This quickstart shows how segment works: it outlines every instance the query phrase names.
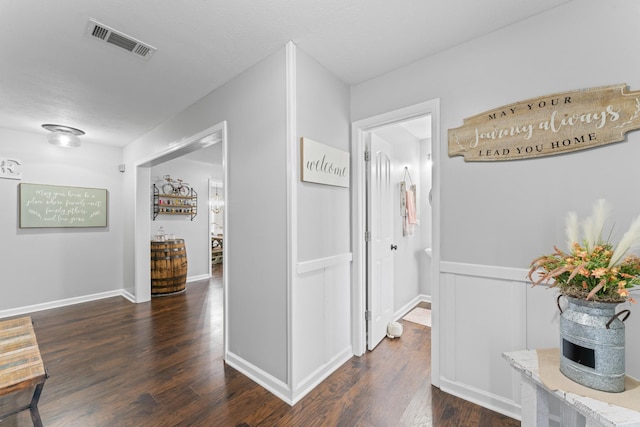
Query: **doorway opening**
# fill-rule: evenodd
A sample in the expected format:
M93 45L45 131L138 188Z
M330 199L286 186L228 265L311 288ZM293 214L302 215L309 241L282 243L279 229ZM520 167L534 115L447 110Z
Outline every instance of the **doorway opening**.
M374 128L364 134L369 159L366 163L367 231L367 276L366 280L367 348L371 351L387 334L387 326L405 315L419 303L431 304L430 280L431 216L431 206L428 195L431 189L431 116L427 115Z
M223 194L224 188L221 176L210 177L208 181L209 192L208 199L208 210L209 232L211 242L210 246L211 275L218 274L223 267L224 258L223 254L224 234L224 199Z
M431 357L432 383L439 386L439 292L439 222L439 174L438 162L440 155L439 100L435 99L405 108L393 111L354 122L352 128L352 158L358 160L353 162L352 204L353 244L352 344L355 355L363 355L367 348L367 318L374 315L367 312L367 295L368 283L367 258L368 238L367 167L365 154L372 135L378 136L402 123L406 126L417 119L430 120L431 134L430 143L421 142L421 151L429 161L428 166L425 160L421 168L424 174L430 174L430 192L423 184L419 197L430 206L431 216L425 219L427 223L422 222L420 227L428 227L430 232L430 244L422 248L421 256L428 259L430 267L429 278L432 315L432 353ZM396 182L399 178L396 170L394 177Z
M191 136L170 144L167 149L135 162L135 236L134 291L135 302L143 302L151 300L150 253L150 237L154 234L152 206L153 195L152 190L153 179L151 171L154 167L178 158L187 157L193 153L200 158L214 147L218 147L221 152L221 200L228 200L227 189L226 153L227 149L226 122L222 122ZM204 252L198 256L203 261L199 268L207 272L207 277L211 276L210 227L209 205L210 177L205 177L201 188L198 214L204 225L201 235L203 244L198 246L198 251ZM226 348L228 316L226 295L227 283L227 271L223 268L222 275L223 287L224 327L224 348ZM222 212L222 228L227 222L226 208Z

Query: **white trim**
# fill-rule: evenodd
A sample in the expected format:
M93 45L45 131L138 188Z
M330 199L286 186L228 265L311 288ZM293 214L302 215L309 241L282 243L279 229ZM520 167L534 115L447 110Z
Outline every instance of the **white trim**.
M297 267L297 274L304 274L331 267L341 264L347 263L351 262L353 258L352 253L346 253L342 254L306 261L298 262Z
M76 297L26 306L0 311L0 318L8 317L61 307L89 302L118 296L121 296L132 303L138 302L133 294L124 289L118 289L99 293ZM205 274L203 275L187 277L187 283L210 278L210 275Z
M122 292L122 296L126 299L132 303L136 303L135 296L126 290L123 289Z
M366 201L365 197L366 167L364 160L365 146L364 133L359 122L352 123L352 174L351 178L352 210L352 252L353 256L352 273L352 289L351 293L352 303L352 318L351 323L352 345L354 355L359 356L366 352L366 335L365 330L366 326L364 314L366 309L365 297L366 293L364 287L366 283L366 244L365 240L366 222Z
M456 310L455 287L455 275L443 273L441 279L442 287L442 291L439 302L442 307L442 325L443 330L451 330L456 331ZM456 347L456 343L454 334L448 334L444 333L442 338L440 354L444 363L442 364L441 377L448 378L455 378L455 363L447 362L447 355L455 354Z
M151 187L150 168L136 164L133 170L134 176L134 226L133 230L134 236L134 245L133 252L134 256L133 269L133 278L134 282L133 287L136 303L140 303L150 301L151 297L150 275L151 263L149 255L150 251L150 233L151 221L150 217L151 213L151 208L150 204L151 196Z
M483 265L443 261L440 264L440 269L441 273L449 273L459 275L471 276L515 281L526 282L530 282L527 277L528 269L505 267L497 266Z
M395 321L399 320L411 311L415 306L421 302L426 302L431 303L431 297L427 295L418 295L408 303L394 313L393 317Z
M153 164L179 157L181 155L210 145L218 141L210 140L199 143L201 139L205 138L210 135L220 134L220 143L222 143L223 171L223 184L224 200L229 200L228 193L228 175L226 166L228 162L227 153L227 126L226 121L222 121L191 136L169 144L165 149L133 162L135 171L134 180L134 239L134 299L136 303L146 302L151 300L149 249L150 245L149 233L150 225L150 213L151 185L149 173L149 169ZM228 269L224 268L223 273L223 310L224 316L223 339L223 354L226 360L226 350L228 346L228 302L226 289L228 281ZM227 213L229 209L224 209L223 220L223 228L225 232L225 243L223 247L223 259L228 261L229 245L232 244L227 225L228 218ZM143 179L140 175L144 168L147 172Z
M223 329L223 356L226 361L226 352L229 347L228 343L229 337L229 324L228 282L228 278L229 268L223 268L223 316L224 320ZM228 162L228 144L227 123L223 120L221 129L222 143L222 159L223 181L222 185L223 199L226 204L229 199L228 189L229 185L228 170L227 166ZM222 249L222 259L223 265L229 265L230 253L229 248L233 246L233 240L229 237L233 234L229 232L228 220L228 209L225 204L223 211L223 223L224 243Z
M286 272L286 330L287 378L289 395L293 391L293 333L292 318L293 314L292 301L292 290L298 282L295 272L298 250L297 239L297 193L298 185L297 172L298 168L297 153L297 105L296 101L297 97L296 88L297 84L296 75L297 66L296 45L291 40L285 46L286 76L286 181L286 201L287 205L286 216L287 227Z
M209 274L203 274L201 275L191 276L187 277L186 282L188 283L206 279L208 279L212 276Z
M178 140L168 144L168 147L160 151L147 156L134 162L135 167L141 166L150 167L181 156L188 153L183 153L183 150L192 148L194 149L187 152L195 151L201 148L205 148L219 141L210 141L197 147L193 144L204 138L222 131L225 122L220 122L189 137Z
M350 345L328 362L321 366L308 376L296 386L292 393L291 405L294 405L339 368L353 357L353 351Z
M431 114L432 136L431 140L432 154L432 234L431 251L430 255L431 259L431 288L432 298L431 319L432 323L431 330L431 378L433 386L440 387L440 355L441 341L440 332L442 329L440 323L440 314L441 310L440 303L440 244L441 240L440 235L440 205L440 177L441 151L440 114L440 99L435 99L424 104L424 108L430 110Z
M286 403L292 405L289 387L287 384L276 378L232 352L227 352L225 362L229 365L257 383L275 395Z
M352 127L352 236L353 265L352 272L352 345L355 355L363 355L366 349L365 318L364 320L366 285L365 279L366 255L364 237L366 220L365 191L364 133L377 127L421 116L430 115L432 124L432 158L433 162L432 175L432 258L431 280L433 305L432 304L431 361L431 380L433 385L439 386L440 378L440 323L439 319L440 313L439 301L440 289L439 265L440 261L440 176L440 99L434 99L411 106L353 122Z
M514 402L505 398L485 391L477 388L442 378L441 381L441 390L445 392L486 408L521 421L521 407Z
M149 171L151 166L164 162L215 143L218 140L209 140L201 143L202 139L210 135L221 134L221 142L226 145L226 122L222 121L193 135L168 144L166 148L155 153L133 162L135 169L135 179L134 233L135 237L134 246L134 286L136 302L145 302L151 299L150 276L149 240L150 218L151 183L149 173L141 176L143 170Z
M212 193L211 189L212 183L212 178L209 176L207 179L207 229L210 237L213 231L211 225L213 221L213 212L210 205L212 197ZM207 262L209 266L207 271L211 271L212 250L211 239L209 239L209 244L207 244Z
M8 317L30 313L45 310L94 301L112 297L121 296L130 301L133 302L132 295L128 292L122 289L104 292L82 296L48 302L26 306L0 311L0 318Z

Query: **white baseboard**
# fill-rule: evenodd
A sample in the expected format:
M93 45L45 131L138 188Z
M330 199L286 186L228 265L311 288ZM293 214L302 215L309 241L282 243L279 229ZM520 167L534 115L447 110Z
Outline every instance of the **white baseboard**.
M201 274L203 275L199 275L187 277L187 278L186 282L188 283L200 280L208 279L211 278L211 274Z
M486 408L515 419L521 421L521 407L512 401L476 388L463 384L451 381L441 377L440 380L440 389L445 392Z
M136 303L136 297L128 291L123 289L116 290L99 293L76 297L37 304L14 308L12 309L0 310L0 318L5 318L34 312L67 306L82 303L118 296L121 296L132 303ZM204 274L202 275L187 277L187 283L210 278L210 274Z
M426 302L431 303L431 296L422 294L415 297L415 298L398 310L395 313L393 317L395 321L399 320L403 317L420 302Z
M226 352L225 359L225 363L237 370L257 383L269 391L289 405L293 405L292 400L292 394L287 384L276 378L249 362L231 352Z
M37 304L10 309L0 311L0 318L9 317L19 315L71 305L108 298L117 296L121 296L133 302L135 301L135 298L129 293L120 288L119 290L115 290L66 299Z
M337 369L349 360L354 355L350 346L324 365L318 369L301 382L295 390L291 390L288 385L231 352L227 352L225 362L260 385L291 406L298 402Z
M318 385L341 366L353 357L353 351L350 345L344 350L304 379L297 385L295 385L292 393L292 405L295 404L310 392Z
M122 290L122 296L128 300L133 303L136 303L136 300L135 295L134 295L126 290Z

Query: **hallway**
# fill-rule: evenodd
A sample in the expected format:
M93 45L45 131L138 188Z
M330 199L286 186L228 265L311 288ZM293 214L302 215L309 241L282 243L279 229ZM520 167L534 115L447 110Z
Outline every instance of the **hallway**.
M45 426L392 426L518 426L519 422L449 395L431 386L429 376L430 328L404 321L404 335L398 340L385 339L374 351L350 360L292 408L222 361L222 266L214 266L212 279L188 284L186 293L154 298L148 303L133 304L119 297L33 313L35 328L44 362L50 376L45 385L40 404L40 412ZM32 426L27 412L2 421L1 426Z

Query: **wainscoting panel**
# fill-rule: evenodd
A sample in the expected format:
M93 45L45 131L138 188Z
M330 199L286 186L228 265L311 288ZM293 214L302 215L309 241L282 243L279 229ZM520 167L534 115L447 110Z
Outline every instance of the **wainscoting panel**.
M441 267L441 338L441 388L445 391L515 418L520 418L519 391L514 389L516 374L502 356L503 352L527 348L527 337L530 332L539 338L551 326L531 324L528 315L528 289L530 285L526 277L527 270L489 266L442 262Z
M442 390L520 420L520 377L502 357L502 352L526 349L559 348L559 310L556 303L558 292L544 284L533 287L527 277L528 269L520 269L446 262L442 262L440 267L441 277L441 347L440 351L441 371L440 383ZM640 379L640 340L636 339L640 331L640 316L633 312L635 308L627 303L618 308L630 308L633 315L625 322L626 338L625 358L626 362L626 375ZM566 301L561 298L561 306L566 306Z
M527 349L559 347L560 343L559 332L559 319L560 313L556 302L558 294L556 288L550 288L545 285L538 285L534 287L530 285L526 287L527 293ZM565 301L563 305L567 305Z
M293 370L293 402L297 401L352 356L350 326L350 314L351 254L343 254L338 256L304 262L298 265L298 276L292 294L292 318Z

